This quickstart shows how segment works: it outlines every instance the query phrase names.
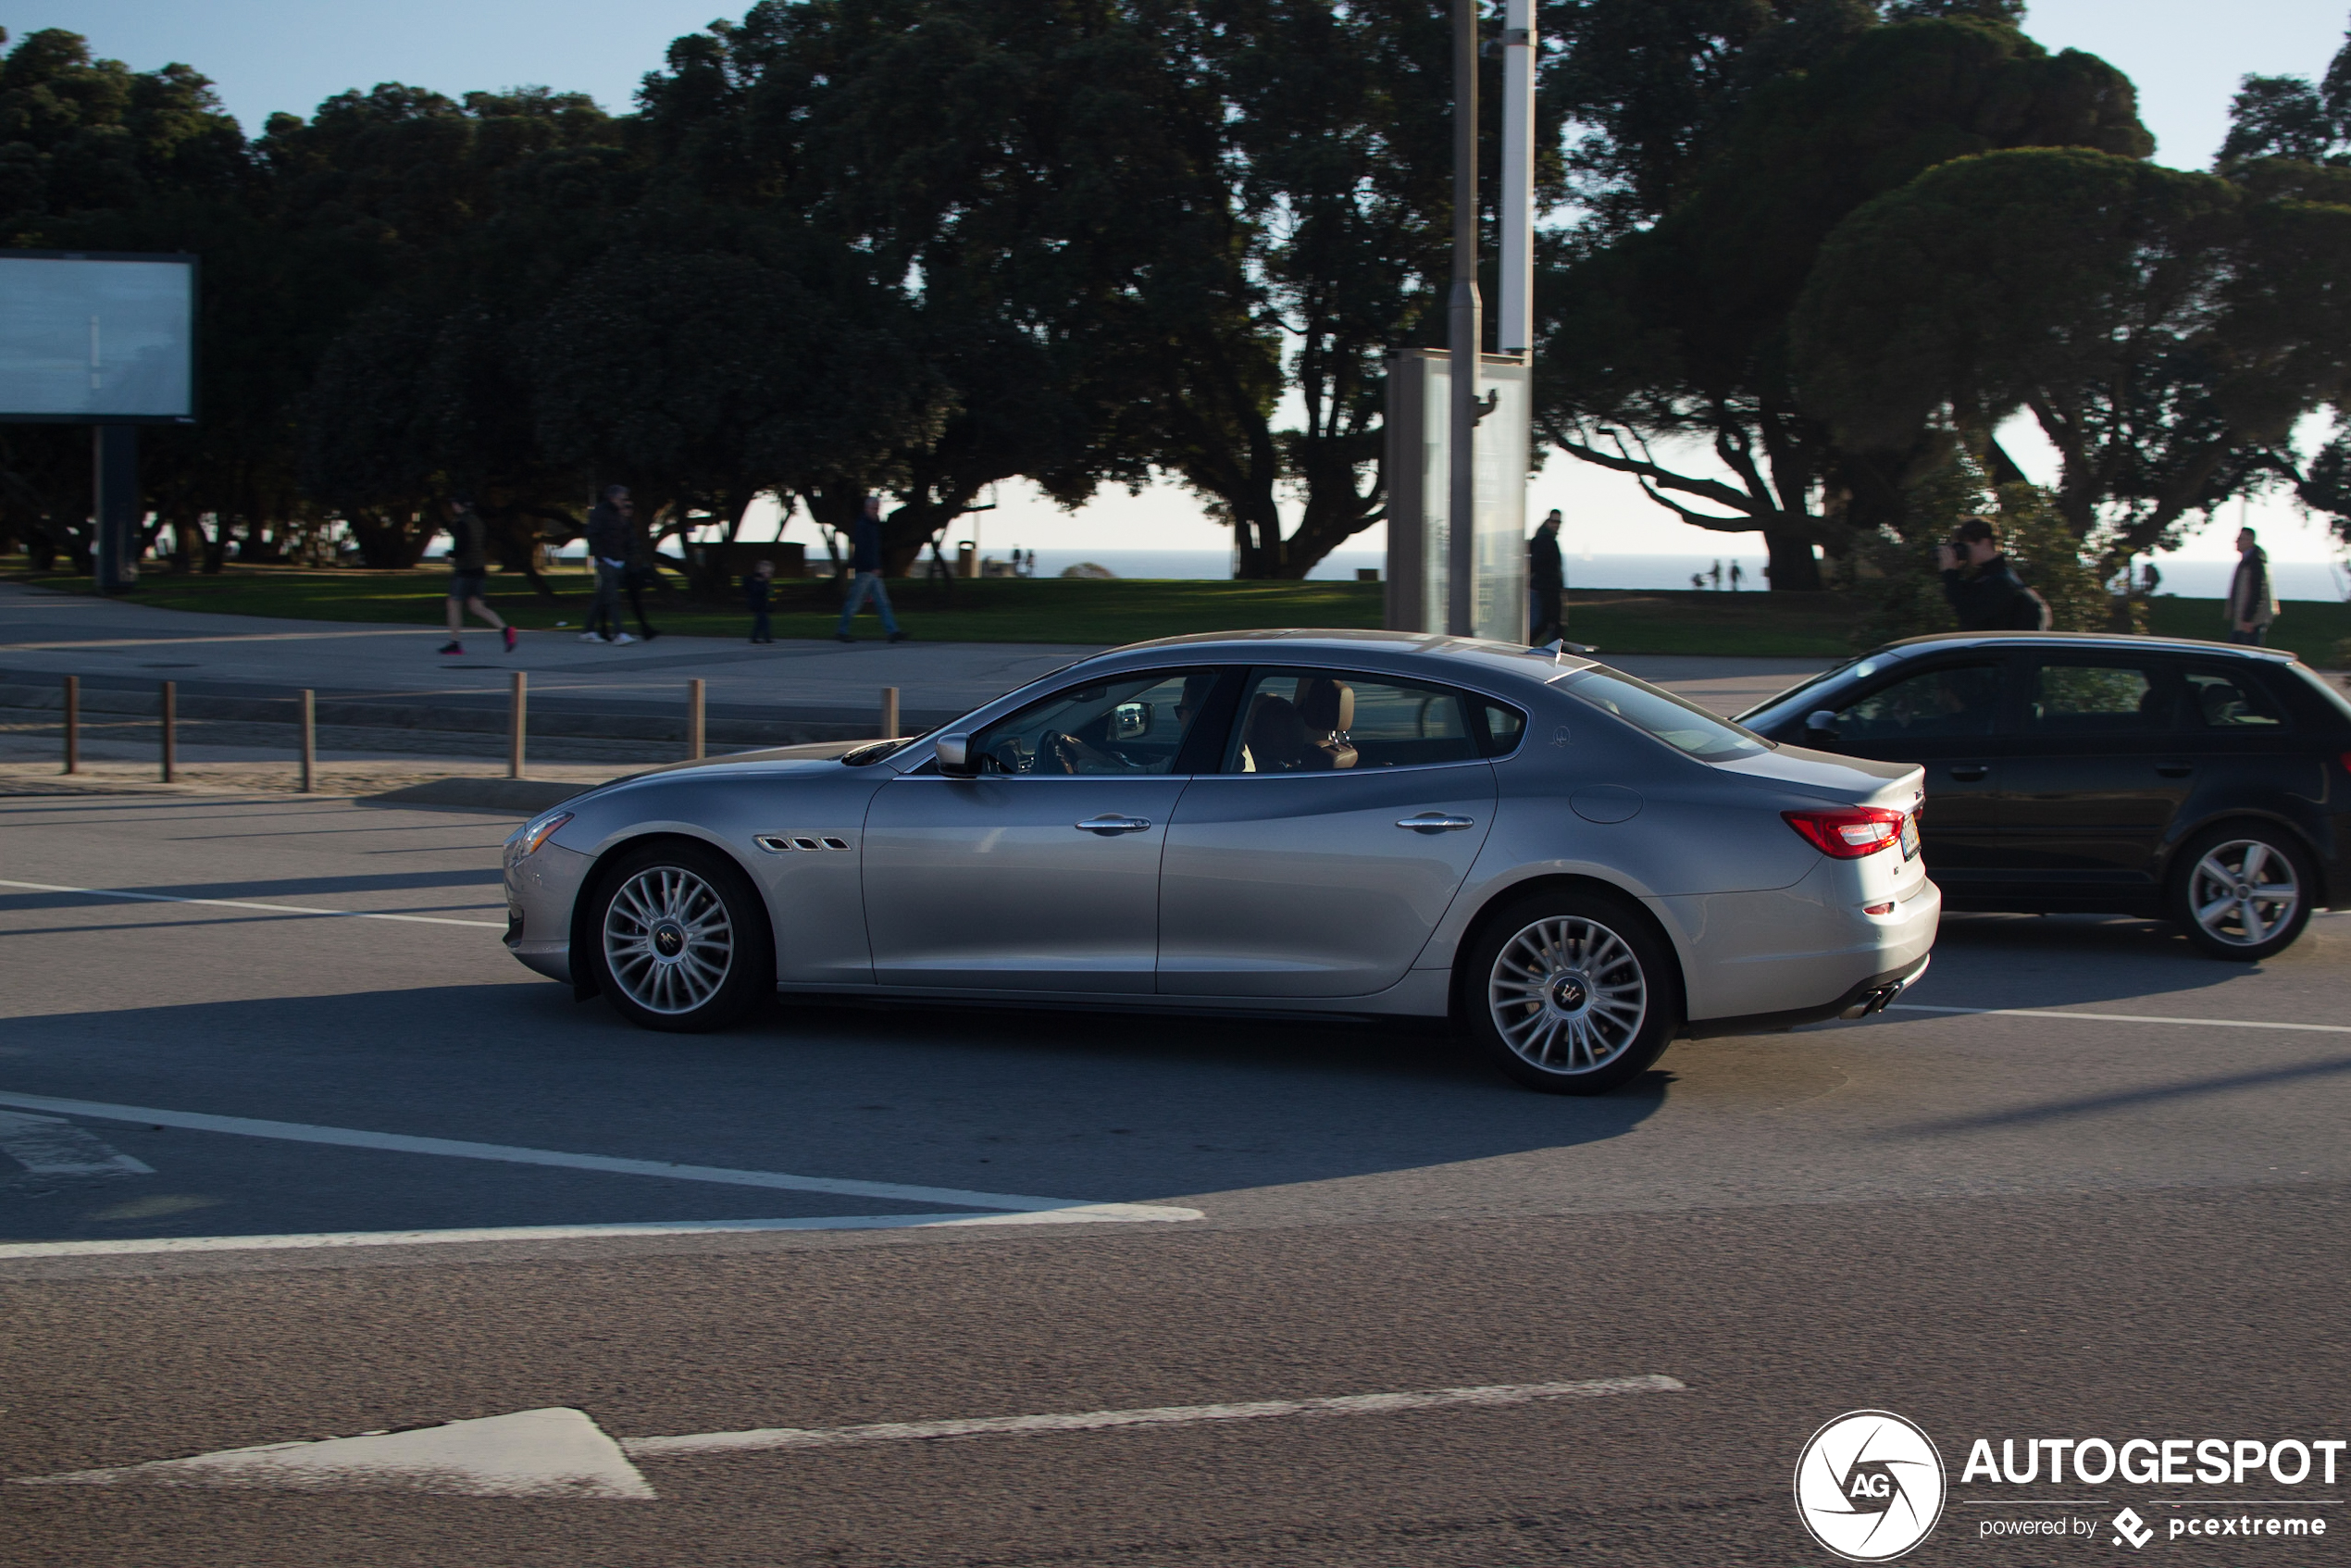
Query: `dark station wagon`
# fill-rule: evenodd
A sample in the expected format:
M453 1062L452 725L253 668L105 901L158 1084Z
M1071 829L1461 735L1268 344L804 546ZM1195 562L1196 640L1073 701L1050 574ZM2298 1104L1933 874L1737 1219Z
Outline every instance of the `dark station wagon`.
M1950 910L2113 913L2171 920L2205 951L2232 959L2260 960L2294 942L2315 909L2351 906L2351 700L2288 653L2228 644L2116 635L1983 633L1922 637L1885 645L1740 715L1740 722L1772 740L1864 758L1921 764L1925 771L1924 859Z

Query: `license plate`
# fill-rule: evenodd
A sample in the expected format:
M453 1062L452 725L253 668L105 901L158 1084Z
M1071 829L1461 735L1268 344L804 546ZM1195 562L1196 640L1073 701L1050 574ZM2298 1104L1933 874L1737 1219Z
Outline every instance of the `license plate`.
M1900 837L1901 851L1905 861L1916 860L1921 852L1921 843L1917 813L1906 815Z

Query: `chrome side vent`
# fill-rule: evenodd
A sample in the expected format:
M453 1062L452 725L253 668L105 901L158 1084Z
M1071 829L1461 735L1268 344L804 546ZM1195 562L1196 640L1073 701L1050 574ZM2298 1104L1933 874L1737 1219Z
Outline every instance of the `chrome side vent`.
M804 852L822 852L827 851L848 851L852 847L846 838L835 836L765 833L753 835L753 840L761 849L773 853Z

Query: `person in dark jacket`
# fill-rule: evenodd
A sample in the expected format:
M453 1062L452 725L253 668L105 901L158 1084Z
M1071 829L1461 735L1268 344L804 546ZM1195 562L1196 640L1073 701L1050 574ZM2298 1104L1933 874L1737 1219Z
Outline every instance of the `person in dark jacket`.
M860 516L852 530L853 584L846 598L836 632L837 641L851 642L855 641L850 630L852 621L869 597L874 601L889 642L906 641L907 634L899 628L882 579L883 556L879 496L865 496Z
M2258 543L2256 530L2244 527L2236 538L2240 559L2233 576L2228 604L2229 640L2233 643L2262 646L2279 608L2265 551Z
M589 558L595 576L594 597L581 641L626 643L636 641L619 628L620 595L628 562L633 506L627 486L611 485L590 515L585 534Z
M771 620L772 582L775 569L772 561L763 560L742 579L747 607L753 617L749 641L754 644L772 643Z
M1955 543L1936 546L1936 559L1946 594L1964 630L2048 630L2049 610L2039 595L2024 584L2000 548L1996 529L1989 519L1978 516L1964 519L1956 530Z
M1543 646L1564 637L1564 566L1557 538L1563 517L1556 507L1549 512L1529 541L1528 574L1530 645Z
M486 605L487 543L485 524L467 497L454 497L444 503L452 541L449 555L452 573L447 600L447 623L451 640L439 650L444 655L463 654L461 636L464 614L469 612L502 634L506 652L513 653L517 643L516 631Z

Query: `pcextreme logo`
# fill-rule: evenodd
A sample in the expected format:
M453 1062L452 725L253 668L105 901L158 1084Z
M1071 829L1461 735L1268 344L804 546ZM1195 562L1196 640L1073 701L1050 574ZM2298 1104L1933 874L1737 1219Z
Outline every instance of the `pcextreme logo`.
M1933 1530L1946 1500L1946 1473L1938 1451L1923 1430L1897 1413L1864 1409L1838 1416L1816 1431L1803 1448L1795 1473L1795 1497L1799 1516L1813 1537L1831 1553L1852 1562L1875 1562L1892 1560L1910 1550Z

